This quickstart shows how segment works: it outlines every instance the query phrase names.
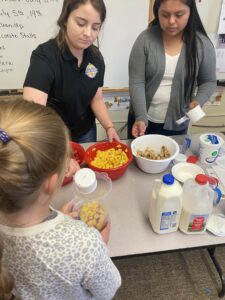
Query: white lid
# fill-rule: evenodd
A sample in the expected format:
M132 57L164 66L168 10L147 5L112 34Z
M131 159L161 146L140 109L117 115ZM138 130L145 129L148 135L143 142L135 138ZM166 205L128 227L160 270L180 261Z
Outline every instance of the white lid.
M195 164L186 162L180 162L182 163L177 163L177 164L173 166L171 172L174 177L179 181L183 183L187 180L191 178L193 179L194 178L199 174L205 174L204 170L199 166Z
M187 156L181 153L178 153L176 157L174 159L174 163L186 162L187 160Z
M75 199L79 202L80 200L83 201L87 201L98 200L102 201L102 200L106 199L106 197L110 192L112 188L112 180L109 178L107 173L105 173L93 172L95 173L97 185L95 189L94 189L88 193L83 193L77 186L75 182L74 187L74 189L73 190Z
M87 194L91 193L96 189L97 185L96 175L94 171L88 168L82 168L76 172L74 176L74 180L76 187L79 192L83 194Z
M200 140L201 144L204 144L210 146L221 146L224 142L222 138L218 135L214 133L205 133L207 134L203 134L200 136Z
M207 225L207 230L211 232L215 235L220 236L225 236L225 215L223 214L218 214L216 215L214 214L210 216Z

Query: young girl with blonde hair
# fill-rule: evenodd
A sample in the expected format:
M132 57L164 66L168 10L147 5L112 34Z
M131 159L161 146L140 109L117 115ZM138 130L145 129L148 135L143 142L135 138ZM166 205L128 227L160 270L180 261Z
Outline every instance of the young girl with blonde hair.
M0 230L3 238L0 244L0 299L17 299L14 292L14 282L16 291L23 300L32 300L111 299L120 285L121 279L118 271L109 257L107 248L98 231L89 227L85 224L51 208L49 204L54 194L61 185L68 163L68 159L70 154L68 133L66 127L60 117L50 108L34 103L22 100L8 101L2 100L0 105Z

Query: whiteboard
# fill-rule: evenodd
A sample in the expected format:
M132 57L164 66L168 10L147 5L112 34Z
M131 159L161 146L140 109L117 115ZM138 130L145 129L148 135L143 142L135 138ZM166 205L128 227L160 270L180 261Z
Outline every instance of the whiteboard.
M22 89L24 81L29 64L31 52L40 44L55 36L58 31L56 23L62 8L63 0L0 0L0 89ZM107 11L107 17L101 33L99 37L100 43L100 49L105 60L106 68L104 86L112 88L122 88L128 86L128 60L130 51L133 44L139 33L147 27L149 11L149 0L105 0Z
M129 55L134 42L139 34L148 27L149 7L149 0L104 0L107 8L107 16L103 30L103 35L100 47L101 52L104 57L106 66L105 81L105 87L119 88L128 87L128 65Z

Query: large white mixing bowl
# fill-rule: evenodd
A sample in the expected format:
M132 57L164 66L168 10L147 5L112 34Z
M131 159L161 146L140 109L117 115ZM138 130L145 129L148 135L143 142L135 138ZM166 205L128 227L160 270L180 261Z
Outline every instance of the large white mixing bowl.
M144 135L133 140L131 144L132 153L135 158L137 164L140 169L145 172L154 174L159 173L165 171L172 160L176 157L179 152L179 146L177 142L173 139L170 137L162 135L155 134L151 134L149 135ZM166 146L169 151L171 155L168 158L159 160L153 160L138 156L137 153L138 150L144 151L147 147L153 150L157 153L160 153L161 149L162 146Z

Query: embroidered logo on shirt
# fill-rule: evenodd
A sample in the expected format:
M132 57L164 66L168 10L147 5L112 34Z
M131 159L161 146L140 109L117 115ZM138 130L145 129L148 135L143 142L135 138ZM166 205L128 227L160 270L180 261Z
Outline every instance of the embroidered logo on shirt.
M98 70L93 64L89 63L86 68L85 73L89 78L93 78L97 75L98 71Z

